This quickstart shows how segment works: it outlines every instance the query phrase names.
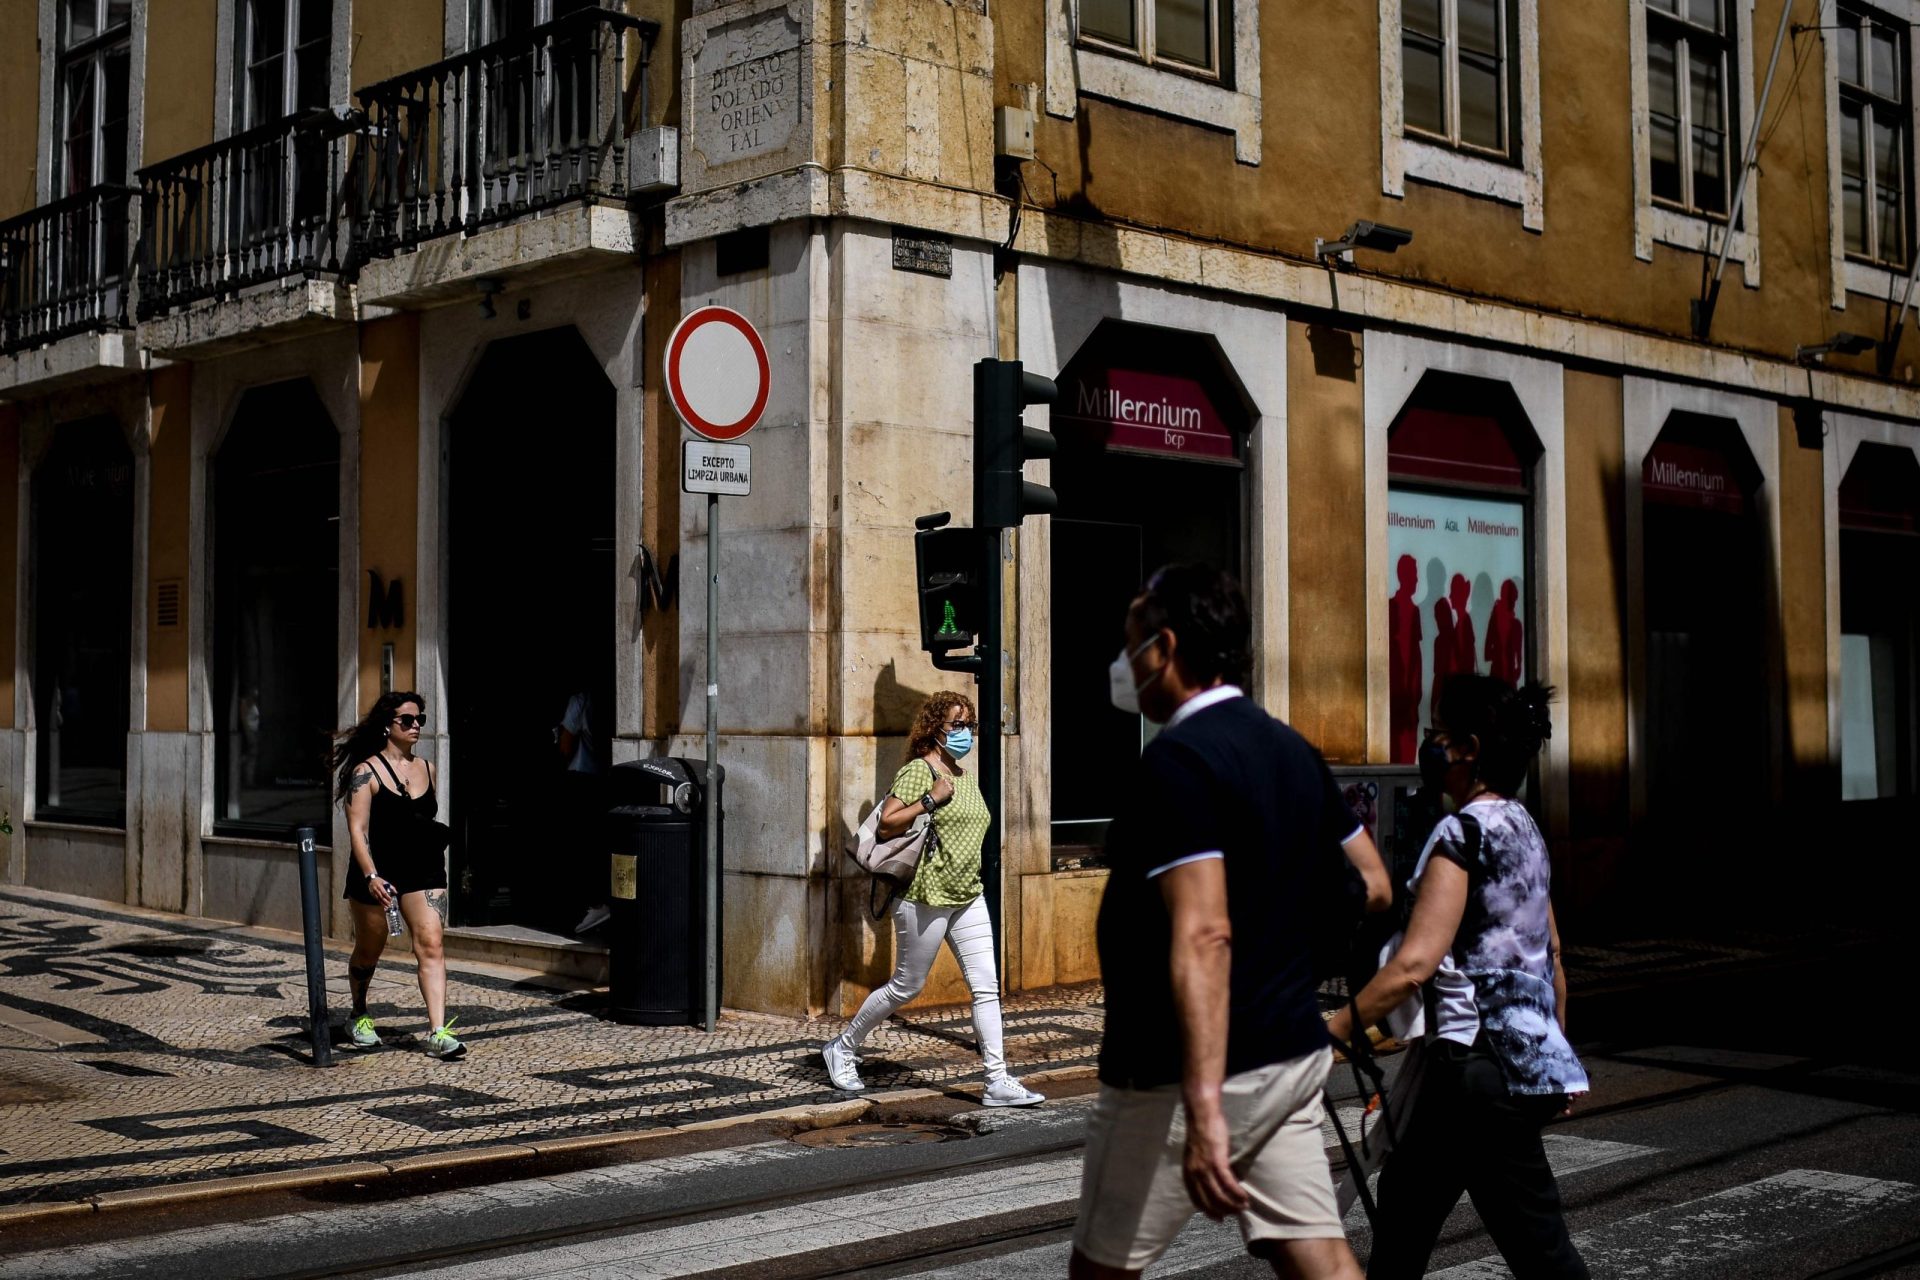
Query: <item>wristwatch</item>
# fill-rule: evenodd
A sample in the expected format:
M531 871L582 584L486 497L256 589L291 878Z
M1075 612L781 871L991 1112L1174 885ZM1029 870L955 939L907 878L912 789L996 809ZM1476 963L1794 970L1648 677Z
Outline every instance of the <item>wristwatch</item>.
M929 791L921 797L921 802L924 812L930 814L940 806L934 799Z

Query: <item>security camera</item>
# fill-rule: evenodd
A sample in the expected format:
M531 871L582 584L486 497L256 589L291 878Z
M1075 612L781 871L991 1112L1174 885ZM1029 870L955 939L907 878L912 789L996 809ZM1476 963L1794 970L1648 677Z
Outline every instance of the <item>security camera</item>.
M1409 229L1367 220L1356 220L1339 240L1330 242L1319 238L1315 239L1315 255L1320 261L1342 262L1356 248L1391 253L1412 240L1414 232Z

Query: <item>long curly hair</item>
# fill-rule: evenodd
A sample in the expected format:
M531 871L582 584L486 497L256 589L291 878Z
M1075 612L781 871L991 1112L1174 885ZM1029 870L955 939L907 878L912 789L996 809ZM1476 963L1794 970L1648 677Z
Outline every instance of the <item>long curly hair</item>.
M336 742L332 759L336 772L336 799L343 804L347 801L353 768L381 751L388 740L389 728L402 705L412 703L424 713L427 701L419 694L411 691L392 691L381 695L362 721Z
M905 757L909 761L921 758L934 749L944 740L946 718L955 706L964 707L969 719L977 720L978 716L974 704L966 695L953 691L938 691L928 696L919 709L911 729Z

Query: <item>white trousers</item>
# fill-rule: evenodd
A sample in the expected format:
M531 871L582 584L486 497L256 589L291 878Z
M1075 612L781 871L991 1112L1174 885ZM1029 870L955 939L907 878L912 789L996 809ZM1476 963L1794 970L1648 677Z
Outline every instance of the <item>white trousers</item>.
M870 994L845 1032L846 1041L856 1048L868 1034L922 991L943 939L950 945L972 994L972 1018L989 1083L1006 1076L999 991L990 919L982 896L963 907L938 907L898 899L893 906L896 941L896 965L890 981Z

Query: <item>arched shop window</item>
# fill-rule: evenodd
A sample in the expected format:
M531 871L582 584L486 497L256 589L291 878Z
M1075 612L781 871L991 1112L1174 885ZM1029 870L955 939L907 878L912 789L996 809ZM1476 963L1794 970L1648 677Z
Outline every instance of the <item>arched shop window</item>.
M1767 542L1758 498L1762 477L1736 422L1677 412L1669 418L1642 464L1643 577L1646 689L1645 772L1649 814L1661 832L1678 833L1728 821L1717 809L1728 797L1765 795L1768 781L1770 695L1767 680Z
M1843 478L1839 492L1841 603L1841 767L1843 800L1873 799L1920 794L1920 688L1916 688L1920 640L1920 465L1910 449L1863 442Z
M118 424L108 418L58 426L52 447L32 474L33 607L33 690L37 736L35 813L38 818L115 826L124 825L129 721L129 671L132 622L133 458Z
M1112 707L1106 669L1122 643L1126 609L1148 573L1171 560L1199 560L1222 566L1246 581L1245 452L1254 409L1212 335L1108 320L1103 323L1061 370L1050 423L1059 444L1050 474L1061 505L1050 523L1051 603L1051 798L1056 855L1069 860L1098 848L1115 809L1115 780L1125 776L1154 729L1144 718Z
M339 438L311 384L304 379L251 389L242 398L232 427L213 462L214 688L217 830L284 836L295 825L326 826L329 806L327 758L337 714L338 659Z
M1440 686L1448 675L1464 672L1492 674L1517 685L1532 669L1531 476L1540 446L1512 390L1504 383L1436 372L1425 377L1389 432L1388 548L1391 592L1388 609L1391 758L1394 763L1414 763L1421 738L1433 721Z

